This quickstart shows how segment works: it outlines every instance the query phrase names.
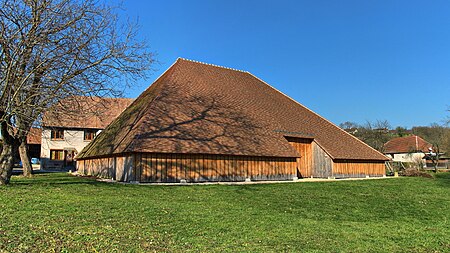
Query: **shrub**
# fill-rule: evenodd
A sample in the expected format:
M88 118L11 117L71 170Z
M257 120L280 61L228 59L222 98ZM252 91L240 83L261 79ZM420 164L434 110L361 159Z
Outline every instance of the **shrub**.
M403 176L414 177L419 177L432 178L434 177L430 174L422 171L420 171L416 169L407 169L401 172L402 177Z

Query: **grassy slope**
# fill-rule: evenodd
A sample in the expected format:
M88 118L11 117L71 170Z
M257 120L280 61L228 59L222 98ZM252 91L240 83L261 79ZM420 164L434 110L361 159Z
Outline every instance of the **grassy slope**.
M439 174L438 179L408 178L362 181L225 186L221 185L186 186L150 186L111 184L59 174L39 175L32 179L14 178L10 187L0 188L0 252L81 251L164 251L175 252L188 251L269 252L292 251L330 252L450 252L450 174Z

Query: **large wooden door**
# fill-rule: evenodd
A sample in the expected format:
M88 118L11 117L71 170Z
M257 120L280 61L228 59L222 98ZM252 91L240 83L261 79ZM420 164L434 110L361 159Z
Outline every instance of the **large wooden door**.
M297 170L298 176L299 178L303 178L310 177L312 174L313 157L312 154L312 143L313 139L301 138L297 138L287 137L287 139L292 146L297 150L300 155L300 158L297 158Z

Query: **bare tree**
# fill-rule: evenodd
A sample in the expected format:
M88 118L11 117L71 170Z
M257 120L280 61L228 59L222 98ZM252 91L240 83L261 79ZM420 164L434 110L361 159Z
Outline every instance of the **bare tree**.
M360 124L359 126L358 124L354 122L346 121L347 122L340 123L339 126L341 128L344 130L350 130L360 128Z
M447 119L445 123L447 126L450 126L450 116L447 116ZM449 109L446 111L450 113L450 106Z
M352 122L345 122L340 124L339 126L349 133L353 135L373 148L381 152L385 151L384 150L384 144L388 141L394 137L392 133L390 133L391 125L387 120L376 120L375 122L367 121L364 125L360 125L356 123Z
M367 121L365 125L359 126L357 130L354 134L355 136L378 151L383 152L385 143L392 138L389 130L391 127L388 121L384 120L378 120L374 122Z
M429 126L417 126L412 128L413 133L420 136L431 143L433 146L431 150L430 149L428 153L424 153L425 157L433 164L434 172L437 172L440 158L445 154L449 154L447 153L450 152L450 128L444 125L440 125L436 123L433 123Z
M339 127L343 129L345 131L351 134L356 136L361 126L354 122L347 121L340 124L339 123Z
M44 111L64 98L78 96L117 96L124 90L125 84L138 78L146 78L155 56L149 51L146 43L136 38L137 24L132 22L121 23L118 18L116 7L98 3L94 0L0 0L0 126L2 135L3 149L0 158L0 186L9 183L13 164L13 152L26 142L26 136L32 125L36 123Z
M442 152L446 152L446 153L450 152L450 128L444 125L440 125L436 123L434 123L429 126L416 126L412 128L413 135L414 134L420 136L429 142L435 147L439 147L440 151Z
M425 154L427 158L431 160L433 167L435 173L439 172L438 171L439 162L441 155L439 147L439 145L433 145L433 146L429 152Z

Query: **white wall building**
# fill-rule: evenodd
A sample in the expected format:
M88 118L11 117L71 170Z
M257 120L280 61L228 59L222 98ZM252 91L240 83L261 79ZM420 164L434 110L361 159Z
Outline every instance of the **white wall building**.
M62 169L65 167L74 167L74 158L97 134L101 132L101 129L83 129L45 128L42 132L41 155L41 166L45 169ZM55 138L56 135L60 138Z
M384 146L384 152L386 156L390 158L394 161L399 162L416 163L421 162L425 165L425 158L424 160L425 153L429 152L429 148L432 148L432 144L426 141L420 137L415 135L410 136L402 137L395 138L387 142Z
M52 170L75 169L75 156L87 145L122 112L126 108L133 102L133 99L115 98L81 97L77 97L64 100L59 104L48 111L44 116L43 123L41 149L41 169L48 170Z
M421 152L418 152L414 153L407 153L389 154L385 155L393 161L400 162L405 162L416 163L420 161L424 163L425 163L424 155L425 154Z

